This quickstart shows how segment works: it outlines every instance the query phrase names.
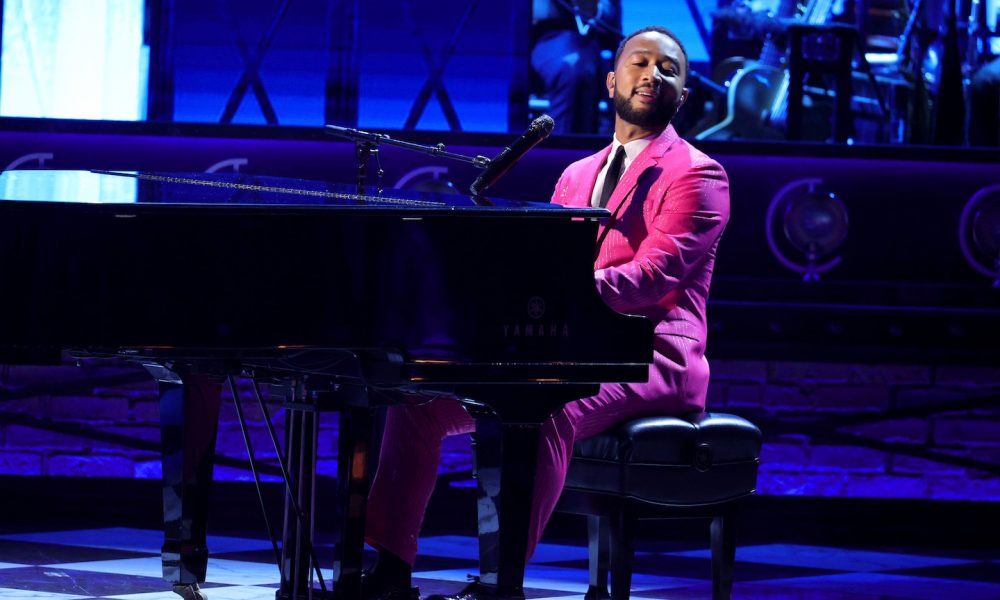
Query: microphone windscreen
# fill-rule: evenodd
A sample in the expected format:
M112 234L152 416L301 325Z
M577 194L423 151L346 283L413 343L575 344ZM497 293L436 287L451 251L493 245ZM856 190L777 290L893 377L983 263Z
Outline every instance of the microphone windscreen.
M554 127L554 119L545 113L534 120L531 125L532 129L538 128L544 133L543 138L548 136L552 131Z

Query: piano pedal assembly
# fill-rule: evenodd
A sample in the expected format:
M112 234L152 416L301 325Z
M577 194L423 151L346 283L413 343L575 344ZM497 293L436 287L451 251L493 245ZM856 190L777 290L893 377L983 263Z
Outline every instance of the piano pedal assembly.
M271 416L263 399L259 382L251 377L253 392L275 451L285 491L284 532L280 550L275 532L268 518L260 478L245 416L242 409L235 378L231 374L227 379L245 443L262 513L279 572L280 586L276 593L278 599L296 600L300 598L327 597L329 593L323 577L313 543L314 509L312 502L315 492L315 456L318 433L317 406L308 402L308 395L300 385L291 384L291 397L286 399L288 425L286 445L287 462L283 457ZM187 600L206 600L195 584L194 597L187 597L187 589L179 591L175 585L173 590ZM319 583L319 590L313 588L313 581Z
M280 586L275 595L277 600L347 599L360 596L362 571L364 511L357 508L366 504L369 460L374 432L373 408L367 399L368 391L364 386L339 383L321 377L322 383L294 380L278 387L285 388L286 430L285 451L281 451L278 439L258 381L251 376L253 392L276 453L285 491L284 528L280 549L275 531L268 520L258 468L234 377L229 375L228 380L258 493L258 497L279 570ZM340 412L340 423L337 495L347 501L334 504L354 507L339 515L339 543L334 545L333 580L336 584L330 589L324 579L314 547L317 441L319 437L319 413L331 409ZM207 600L197 586L175 585L173 591L186 600Z

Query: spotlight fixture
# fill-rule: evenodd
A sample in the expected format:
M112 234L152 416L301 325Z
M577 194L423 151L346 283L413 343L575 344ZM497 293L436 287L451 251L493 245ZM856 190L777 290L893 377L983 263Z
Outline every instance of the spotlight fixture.
M793 181L782 188L773 198L767 213L766 232L769 245L773 254L785 267L802 274L804 281L818 281L820 274L836 266L842 259L838 256L833 256L846 239L848 232L848 213L845 205L834 193L817 188L823 180L814 178ZM797 260L790 259L780 247L789 245L802 256ZM773 233L780 221L785 241L779 241Z
M959 230L959 240L962 252L969 264L977 271L993 280L993 287L1000 289L1000 183L979 189L965 205L960 219Z

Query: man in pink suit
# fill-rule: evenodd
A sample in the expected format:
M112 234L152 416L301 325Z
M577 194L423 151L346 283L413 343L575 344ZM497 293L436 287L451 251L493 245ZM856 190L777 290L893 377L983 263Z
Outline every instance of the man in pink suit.
M707 331L706 304L716 250L729 214L728 182L723 167L679 138L670 122L686 98L687 55L680 41L666 29L648 26L626 37L616 52L614 72L607 74L607 89L617 111L613 144L569 166L558 181L552 201L569 206L606 206L613 216L599 231L595 278L600 295L616 311L647 316L655 325L654 358L647 383L602 385L597 395L569 403L544 424L541 434L528 552L530 557L560 494L575 440L597 434L616 424L641 415L674 414L704 410L709 371L704 352ZM416 557L418 532L435 482L443 437L472 431L475 423L456 400L444 398L418 406L400 406L389 409L378 470L371 490L366 541L378 550L379 561L365 583L365 598L417 598L416 590L410 588L410 571ZM474 583L452 598L485 598Z

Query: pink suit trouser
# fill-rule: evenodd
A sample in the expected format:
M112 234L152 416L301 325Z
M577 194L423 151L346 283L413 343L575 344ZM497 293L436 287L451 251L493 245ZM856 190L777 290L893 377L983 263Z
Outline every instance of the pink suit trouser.
M399 405L388 410L379 464L369 497L366 542L389 551L413 565L417 552L417 541L424 514L435 484L444 436L474 432L474 421L456 399L443 397L421 405ZM597 395L569 403L543 424L540 435L534 496L531 508L528 557L532 555L562 490L575 439L596 435L616 424L646 414L663 414L666 410L655 402L637 396L627 385L605 384Z

